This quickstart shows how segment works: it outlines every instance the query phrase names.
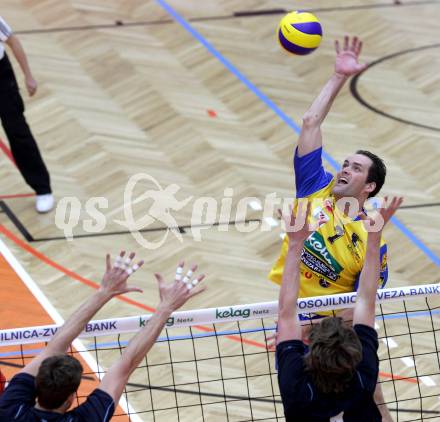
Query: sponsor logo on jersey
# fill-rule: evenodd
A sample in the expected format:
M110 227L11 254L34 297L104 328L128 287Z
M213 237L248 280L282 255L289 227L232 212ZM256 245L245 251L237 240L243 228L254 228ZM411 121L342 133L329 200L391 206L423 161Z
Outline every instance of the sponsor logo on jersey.
M323 224L327 223L330 219L329 215L326 213L322 207L318 207L313 210L312 215L315 220L318 224L320 226Z
M382 257L381 266L381 272L384 272L386 270L387 264L387 253L384 253Z
M333 281L335 281L343 270L343 267L338 262L330 253L327 248L323 237L320 233L315 231L305 242L301 258L303 263L313 271Z
M356 233L352 233L351 239L352 243L355 248L359 245L358 244L359 241L362 242L359 237Z
M317 274L327 278L335 282L339 277L339 273L336 272L325 263L323 262L314 255L304 248L303 248L301 256L301 260L303 264L307 266L310 270Z
M326 280L322 278L320 278L319 282L320 286L324 288L328 288L330 285L330 283Z
M331 236L330 236L326 239L331 243L333 244L337 239L341 238L344 234L344 230L340 225L336 225L335 228L335 235Z
M382 257L380 273L380 277L381 285L383 285L386 280L388 275L387 260L387 253L385 252Z
M357 250L352 246L354 245L346 244L347 248L350 252L357 262L360 262L362 258L361 257Z

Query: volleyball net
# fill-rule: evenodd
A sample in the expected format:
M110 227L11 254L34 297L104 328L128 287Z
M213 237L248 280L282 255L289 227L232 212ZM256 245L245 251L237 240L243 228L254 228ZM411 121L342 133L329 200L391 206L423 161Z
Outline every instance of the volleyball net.
M150 421L273 421L284 420L281 400L278 388L274 350L267 347L276 330L277 302L262 303L176 312L170 318L156 344L132 375L113 420ZM380 379L385 401L396 421L440 420L440 362L439 355L440 333L440 284L434 284L379 290L377 296L377 309L376 328L379 334ZM116 361L134 334L148 323L149 315L135 317L91 321L69 351L83 362L84 369L83 382L78 394L78 404L95 388L109 366ZM57 325L0 330L0 367L8 379L36 355L57 331ZM333 312L355 306L356 293L316 297L298 300L298 309L300 313Z

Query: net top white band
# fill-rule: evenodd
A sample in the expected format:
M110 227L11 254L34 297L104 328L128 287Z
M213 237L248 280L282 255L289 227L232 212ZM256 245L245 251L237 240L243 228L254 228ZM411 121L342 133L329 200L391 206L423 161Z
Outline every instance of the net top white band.
M166 327L180 327L266 318L276 318L278 310L278 301L260 303L175 312L167 321ZM91 321L80 335L80 338L100 336L112 334L137 332L147 324L151 314L136 317L132 317ZM0 346L30 344L49 341L57 331L58 325L50 325L4 330L0 330ZM356 292L343 294L304 298L298 300L297 308L299 313L313 313L354 307L356 299ZM377 304L395 301L399 301L436 295L440 295L440 284L432 284L385 289L380 289L377 293Z

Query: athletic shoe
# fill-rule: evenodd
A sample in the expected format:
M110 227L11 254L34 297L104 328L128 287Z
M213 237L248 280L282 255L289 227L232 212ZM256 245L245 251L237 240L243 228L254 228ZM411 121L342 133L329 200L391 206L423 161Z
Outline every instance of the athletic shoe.
M36 208L37 212L42 213L46 213L52 210L52 209L54 205L54 198L52 194L45 194L41 195L37 195L36 198Z

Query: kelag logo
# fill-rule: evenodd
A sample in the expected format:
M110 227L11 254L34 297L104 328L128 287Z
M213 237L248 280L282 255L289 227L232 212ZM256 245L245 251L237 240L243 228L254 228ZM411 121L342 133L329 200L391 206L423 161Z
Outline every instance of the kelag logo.
M175 321L174 316L173 318L172 316L168 318L165 325L168 327L169 327L173 326ZM144 327L147 325L148 321L148 320L141 317L139 317L139 327Z
M144 319L141 317L139 317L139 327L145 327L148 321L149 320Z
M216 319L222 319L232 317L239 317L248 318L250 315L250 309L237 309L235 310L232 308L226 310L222 310L216 309Z

